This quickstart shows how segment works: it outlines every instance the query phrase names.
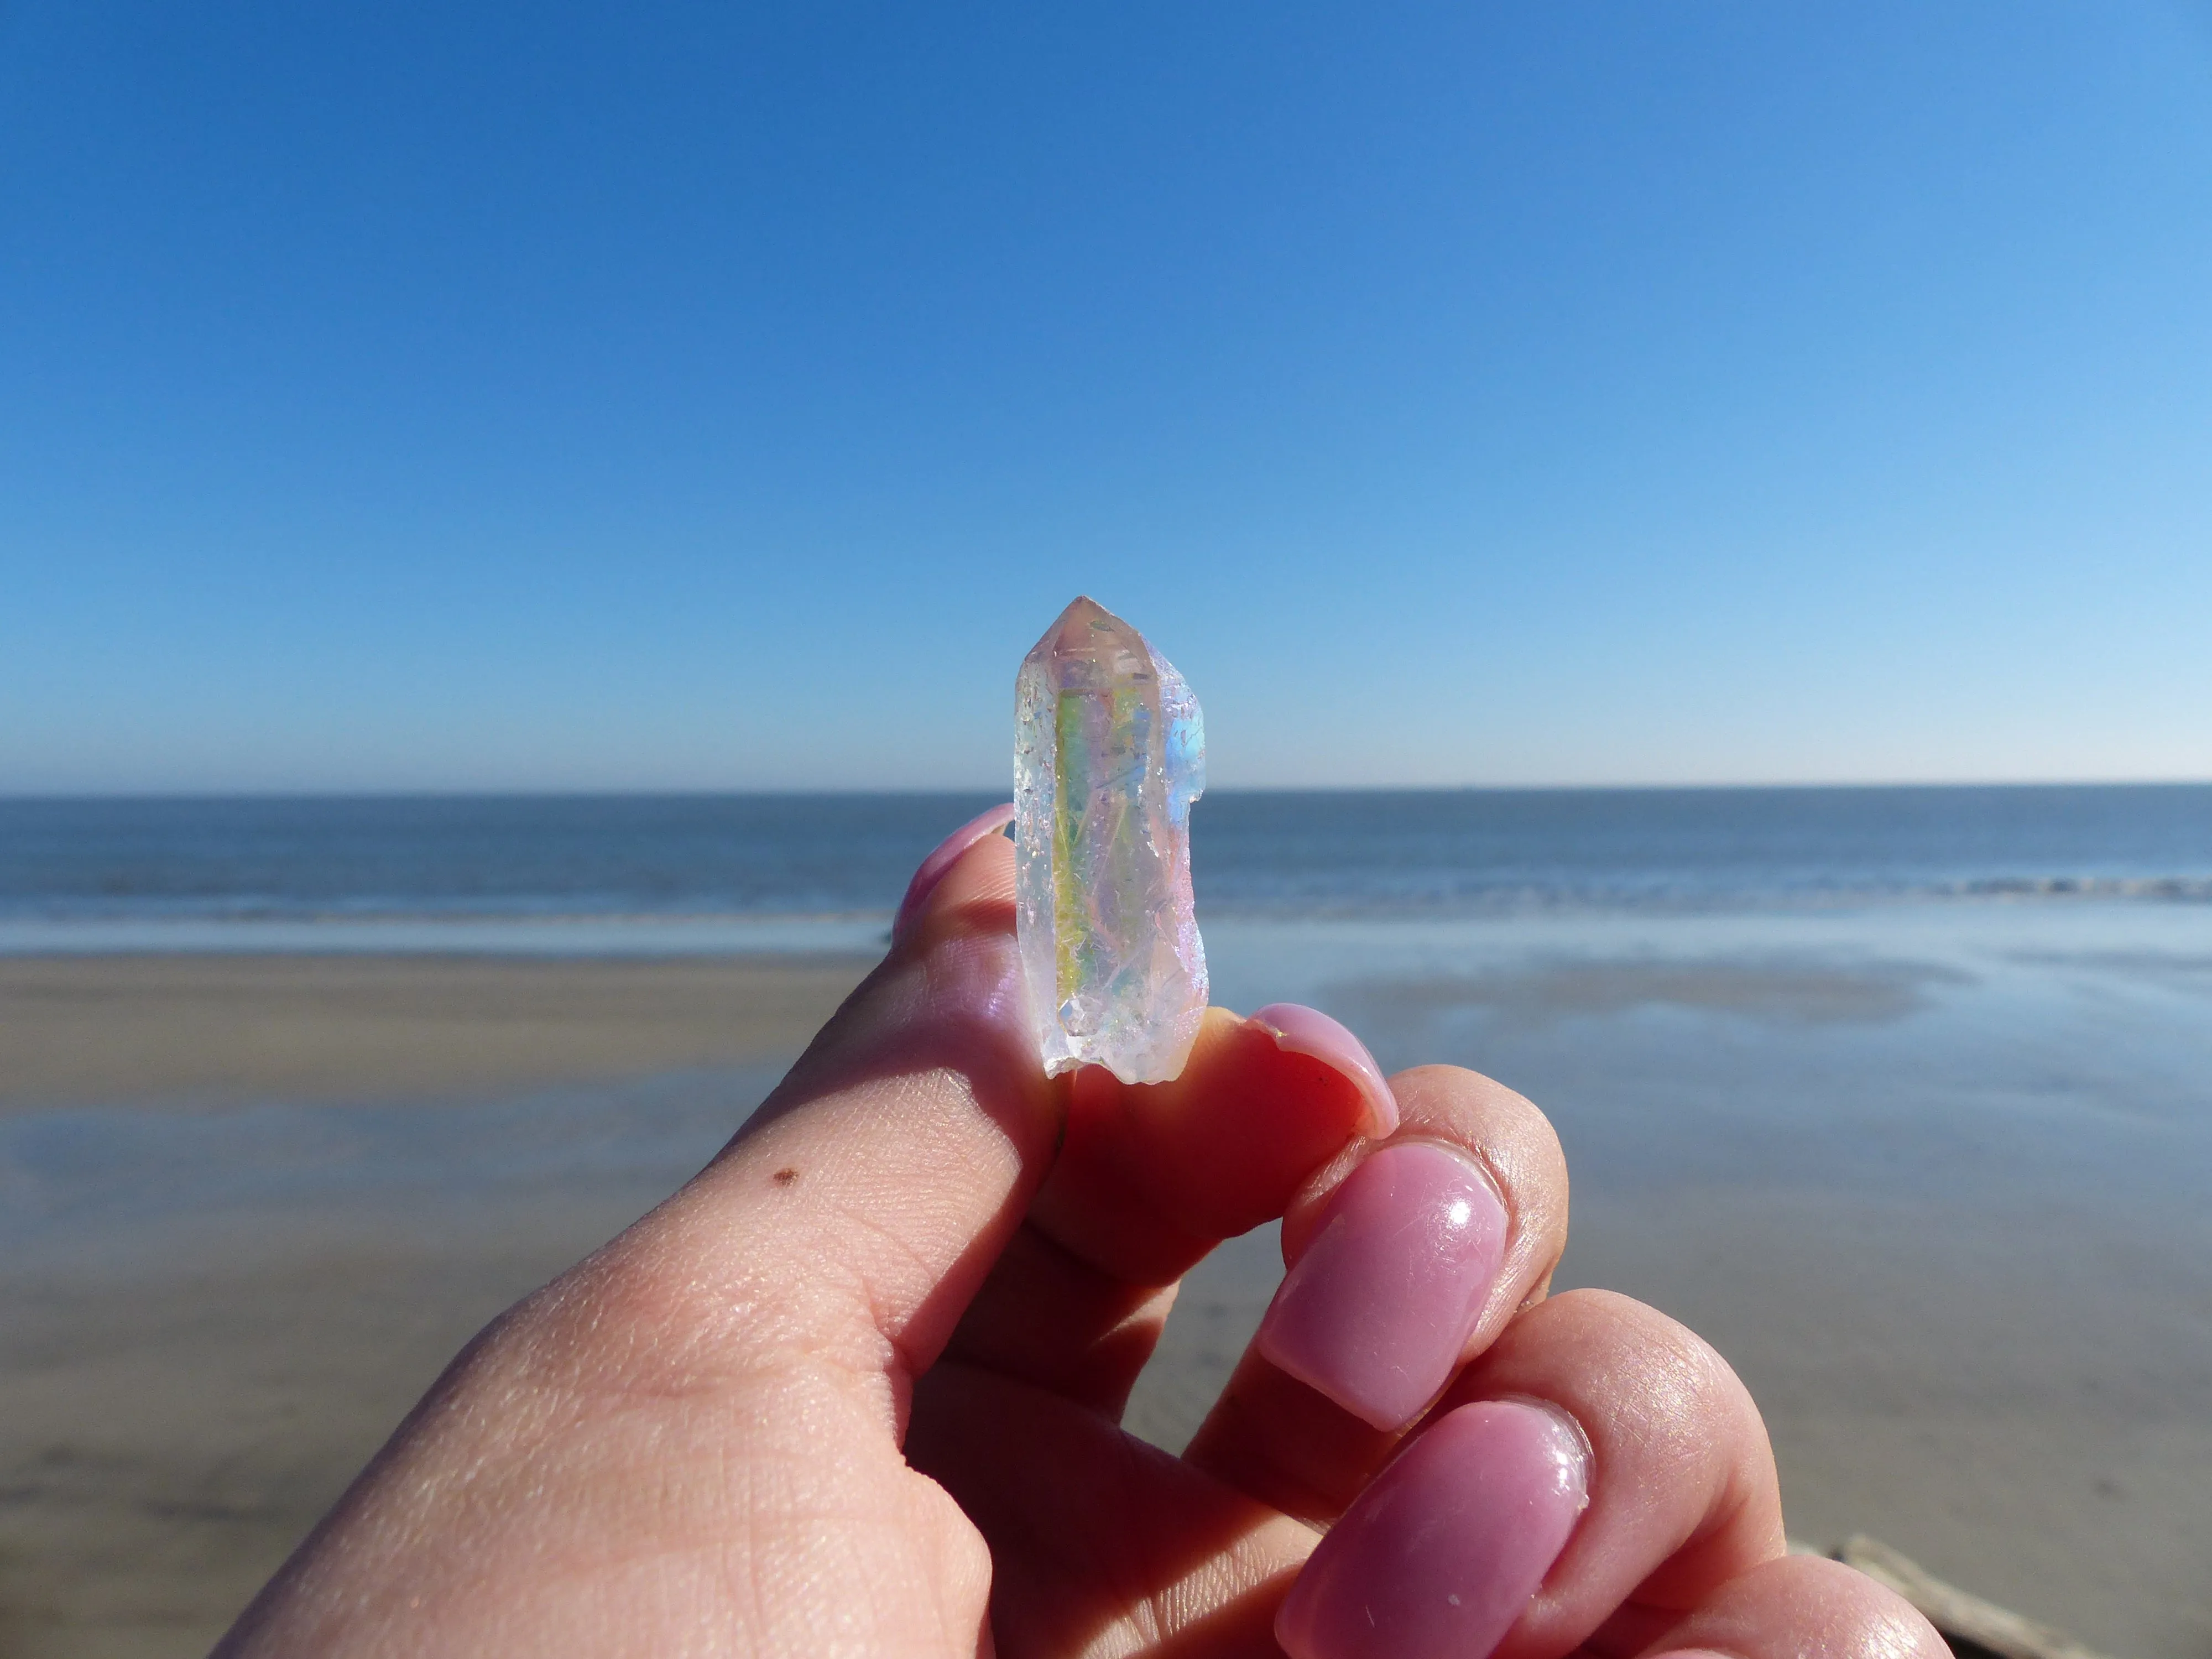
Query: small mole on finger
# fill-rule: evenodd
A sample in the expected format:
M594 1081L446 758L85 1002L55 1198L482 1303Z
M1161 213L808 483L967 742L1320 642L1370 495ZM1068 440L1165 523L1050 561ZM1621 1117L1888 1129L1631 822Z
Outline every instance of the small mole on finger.
M788 1185L797 1179L799 1172L796 1168L786 1167L777 1170L772 1177L777 1185Z

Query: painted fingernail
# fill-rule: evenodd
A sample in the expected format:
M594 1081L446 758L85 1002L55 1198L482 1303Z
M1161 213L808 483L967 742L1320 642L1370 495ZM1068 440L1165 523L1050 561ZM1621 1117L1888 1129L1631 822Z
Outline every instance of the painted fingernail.
M1274 1634L1291 1659L1440 1659L1491 1653L1534 1596L1588 1504L1587 1455L1581 1435L1560 1413L1533 1403L1504 1400L1462 1406L1430 1427L1364 1491L1316 1548L1278 1613Z
M1001 829L1015 817L1016 808L1011 802L991 809L956 830L927 855L913 876L891 926L894 941L902 938L945 874L963 853L985 836Z
M1510 1225L1504 1204L1473 1158L1440 1143L1407 1140L1376 1150L1358 1166L1333 1195L1310 1244L1284 1279L1261 1324L1257 1344L1265 1358L1377 1428L1394 1429L1411 1420L1446 1383L1483 1309L1503 1260Z
M1400 1117L1395 1097L1381 1068L1359 1039L1340 1023L1317 1010L1302 1005L1279 1003L1259 1009L1249 1020L1268 1030L1280 1048L1317 1058L1345 1075L1358 1089L1365 1106L1362 1132L1373 1139L1386 1137L1396 1129Z

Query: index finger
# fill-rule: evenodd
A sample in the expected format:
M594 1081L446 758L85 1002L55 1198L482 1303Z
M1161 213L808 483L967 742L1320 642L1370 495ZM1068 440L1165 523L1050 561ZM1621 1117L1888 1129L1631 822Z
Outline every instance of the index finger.
M1363 1136L1388 1132L1396 1121L1396 1103L1372 1058L1346 1028L1311 1009L1277 1004L1248 1018L1209 1008L1182 1073L1167 1084L1130 1086L1093 1067L1066 1079L1065 1136L1048 1176L951 1340L951 1358L1039 1386L1116 1418L1157 1337L1182 1274L1222 1241L1280 1215L1310 1176Z

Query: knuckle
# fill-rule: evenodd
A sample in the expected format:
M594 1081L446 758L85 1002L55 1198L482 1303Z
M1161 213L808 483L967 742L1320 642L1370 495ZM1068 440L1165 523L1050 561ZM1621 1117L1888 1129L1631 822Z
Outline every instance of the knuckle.
M1950 1649L1926 1619L1897 1594L1841 1563L1812 1556L1793 1556L1765 1564L1721 1588L1706 1605L1669 1636L1663 1646L1674 1650L1692 1647L1741 1656L1741 1659L1949 1659Z
M1523 1317L1530 1336L1549 1358L1537 1360L1548 1370L1556 1369L1559 1355L1572 1357L1571 1377L1563 1376L1581 1406L1606 1419L1613 1436L1635 1442L1644 1459L1685 1470L1726 1462L1737 1429L1755 1428L1762 1443L1765 1433L1747 1390L1719 1352L1681 1322L1626 1295L1601 1289L1576 1289L1555 1296Z
M1529 1100L1498 1081L1466 1068L1431 1064L1400 1073L1390 1080L1401 1111L1401 1133L1425 1131L1466 1146L1490 1167L1517 1212L1524 1210L1547 1229L1563 1233L1567 1170L1564 1149L1548 1117Z

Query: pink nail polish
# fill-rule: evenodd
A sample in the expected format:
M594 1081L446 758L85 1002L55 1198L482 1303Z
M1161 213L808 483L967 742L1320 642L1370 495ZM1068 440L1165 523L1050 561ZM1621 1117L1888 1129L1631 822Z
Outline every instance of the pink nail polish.
M1002 828L1014 817L1017 808L1010 802L986 811L952 832L924 858L911 880L894 920L891 932L894 941L903 936L947 870L975 842Z
M1362 1131L1370 1139L1382 1139L1395 1131L1400 1118L1394 1094L1378 1064L1360 1040L1338 1021L1319 1011L1300 1005L1284 1003L1263 1006L1249 1019L1271 1031L1279 1048L1318 1058L1348 1077L1358 1087L1367 1107Z
M1275 1637L1292 1659L1478 1659L1495 1648L1533 1597L1588 1504L1587 1455L1581 1436L1560 1413L1531 1402L1502 1400L1462 1406L1430 1427L1359 1496L1315 1550L1277 1614Z
M1407 1140L1376 1150L1355 1169L1333 1195L1313 1238L1279 1286L1258 1333L1259 1351L1270 1361L1378 1429L1395 1429L1411 1420L1446 1383L1491 1292L1504 1252L1510 1224L1503 1202L1471 1157L1439 1143Z

